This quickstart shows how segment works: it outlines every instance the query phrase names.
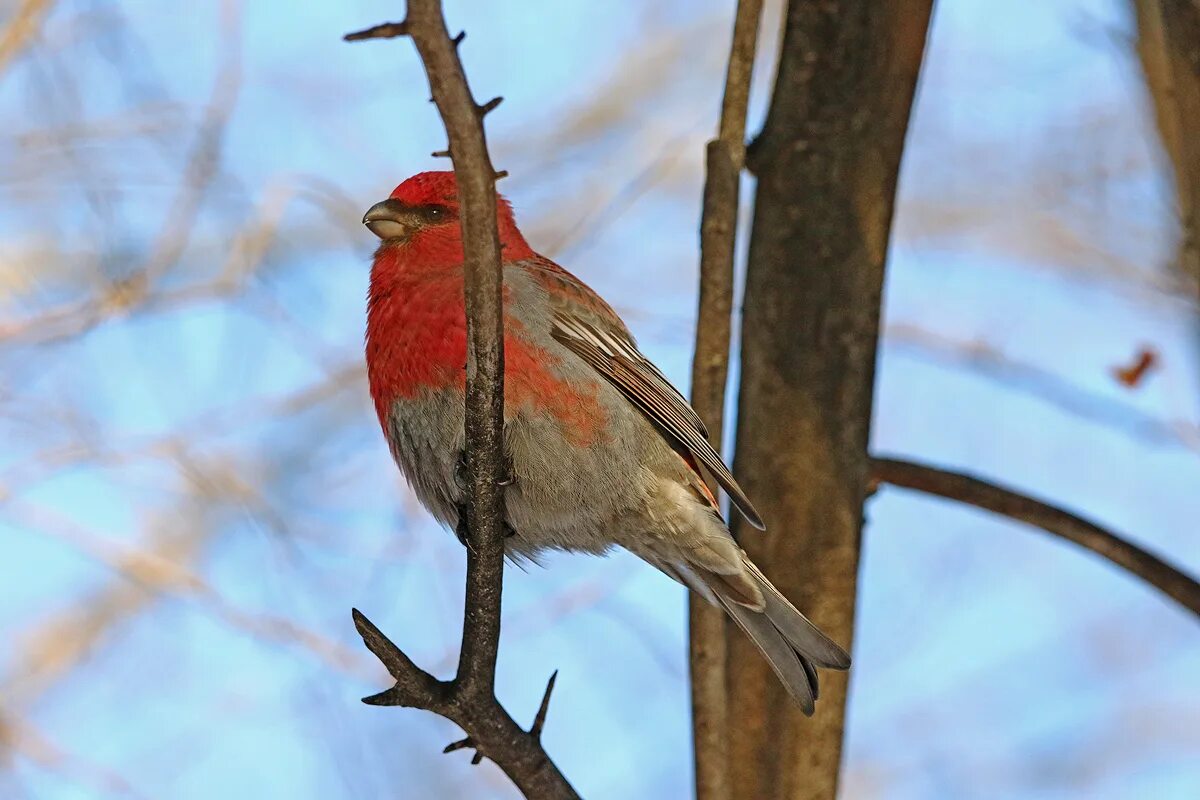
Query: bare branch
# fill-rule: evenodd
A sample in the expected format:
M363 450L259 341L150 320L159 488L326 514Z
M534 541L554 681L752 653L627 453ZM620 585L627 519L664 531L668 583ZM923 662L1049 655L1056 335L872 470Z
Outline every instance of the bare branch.
M477 751L473 764L485 755L497 763L527 797L570 798L578 796L541 747L539 737L521 730L495 698L494 687L499 638L503 566L503 483L507 475L503 446L503 336L501 294L502 278L495 189L496 172L487 150L482 118L501 103L498 97L480 107L471 93L457 50L462 38L449 37L439 0L409 0L406 21L378 26L346 37L349 41L407 35L413 39L427 74L433 99L445 124L461 204L464 248L464 289L468 334L466 389L466 478L470 489L467 507L467 565L465 610L461 651L456 678L437 692L433 680L368 623L359 627L368 643L397 679L396 687L406 703L437 712L460 725Z
M362 614L354 609L354 622L368 647L381 661L396 680L395 687L363 699L370 705L395 705L432 711L454 722L466 732L467 736L446 746L442 752L449 753L469 747L476 750L471 763L478 764L485 757L492 759L513 781L526 797L553 800L578 800L578 796L541 746L540 736L556 674L551 678L531 730L524 731L494 698L481 699L461 693L459 678L449 682L439 681L419 667Z
M352 616L355 626L369 650L383 663L396 682L393 688L363 699L365 703L373 705L395 705L420 708L437 712L443 709L449 685L434 678L419 667L378 629L372 622L356 609L352 609Z
M873 480L946 498L987 510L1042 529L1092 552L1154 587L1193 613L1200 616L1200 583L1162 559L1088 520L1046 503L970 475L944 470L927 465L898 459L876 457L870 462Z
M761 0L738 0L717 139L708 142L706 153L706 177L701 224L701 255L696 340L692 372L692 404L708 428L711 440L720 448L728 371L734 284L734 268L740 173L745 157L746 114L762 4ZM733 793L729 781L726 664L727 623L723 612L694 595L689 598L689 659L691 678L696 795L698 800L731 800Z

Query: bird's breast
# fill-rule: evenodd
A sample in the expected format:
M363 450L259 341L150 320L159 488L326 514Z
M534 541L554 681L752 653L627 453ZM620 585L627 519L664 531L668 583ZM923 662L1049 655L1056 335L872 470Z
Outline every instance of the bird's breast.
M466 387L467 337L461 270L442 276L421 276L383 282L373 278L368 309L366 356L371 394L380 422L385 427L394 402L445 392L461 402ZM507 274L504 288L505 416L508 423L516 423L522 414L548 416L557 422L562 437L574 445L588 446L606 435L607 414L599 398L600 381L549 336L549 324L540 325L537 305L537 300L527 297L527 287L515 283Z

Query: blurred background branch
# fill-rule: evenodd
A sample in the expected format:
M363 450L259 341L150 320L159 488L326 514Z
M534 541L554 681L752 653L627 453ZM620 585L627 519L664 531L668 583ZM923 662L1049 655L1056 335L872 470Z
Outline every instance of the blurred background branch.
M43 18L51 6L51 0L21 0L14 16L9 19L0 37L0 75L5 71L14 57L37 35Z
M871 473L875 481L922 492L978 507L1042 529L1094 553L1166 595L1194 614L1200 617L1200 583L1154 554L1084 518L1038 500L967 474L940 469L928 465L892 458L876 457L871 460Z

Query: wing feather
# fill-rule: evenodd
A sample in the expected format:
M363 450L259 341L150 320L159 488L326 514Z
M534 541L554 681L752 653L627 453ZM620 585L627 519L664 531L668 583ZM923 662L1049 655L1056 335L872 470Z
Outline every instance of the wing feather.
M694 410L658 369L638 351L632 339L622 331L593 323L559 308L554 312L552 335L613 385L656 424L668 439L691 454L716 480L729 495L733 504L749 523L760 529L766 526L708 438L708 431Z

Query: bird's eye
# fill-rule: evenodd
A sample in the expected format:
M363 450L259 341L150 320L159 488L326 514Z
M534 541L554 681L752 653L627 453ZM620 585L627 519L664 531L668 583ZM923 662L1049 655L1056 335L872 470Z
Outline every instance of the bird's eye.
M445 215L445 209L438 206L433 206L427 211L428 217L432 220L441 220Z

